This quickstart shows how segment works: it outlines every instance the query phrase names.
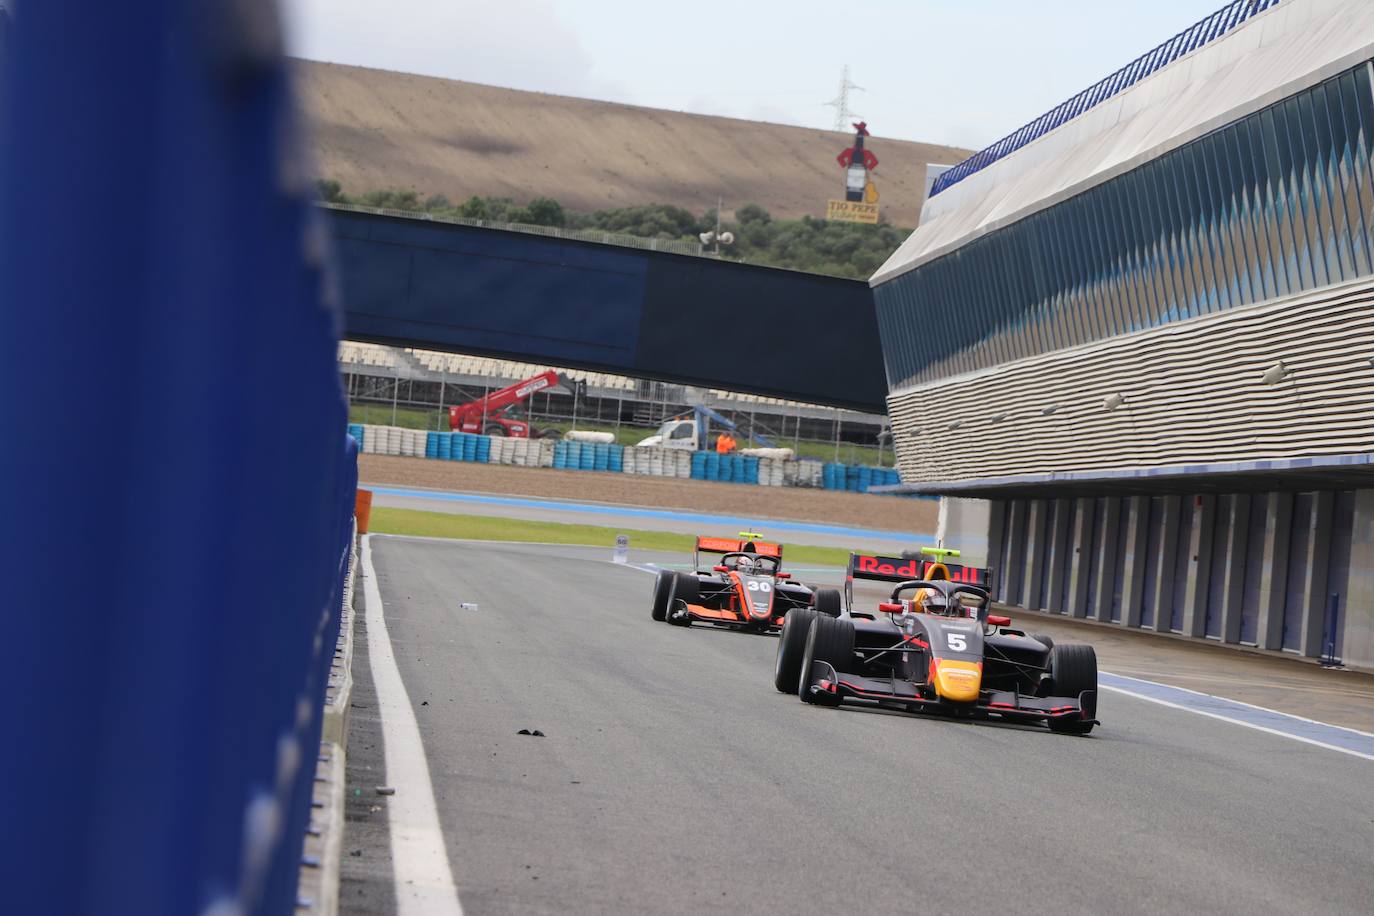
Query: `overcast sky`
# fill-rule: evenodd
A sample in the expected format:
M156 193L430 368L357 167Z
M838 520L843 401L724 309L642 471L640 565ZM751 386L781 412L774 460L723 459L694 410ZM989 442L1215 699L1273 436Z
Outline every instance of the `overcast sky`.
M866 91L852 93L851 104L877 135L979 148L1015 129L1221 6L1224 0L1038 0L734 0L730 2L667 3L636 0L283 0L293 53L303 57L581 97L816 127L830 127L835 111L822 105L837 95L842 65L851 65L851 79Z

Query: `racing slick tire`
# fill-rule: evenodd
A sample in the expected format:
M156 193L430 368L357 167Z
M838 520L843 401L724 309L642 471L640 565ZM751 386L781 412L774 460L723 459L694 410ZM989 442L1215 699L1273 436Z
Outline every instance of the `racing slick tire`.
M815 608L794 608L787 613L779 636L774 679L776 689L783 693L796 693L811 623L818 614Z
M1053 683L1054 696L1078 697L1083 691L1097 691L1097 663L1094 648L1084 644L1065 644L1052 647L1050 655L1049 668ZM1051 731L1064 734L1085 735L1092 731L1093 724L1076 719L1049 719L1047 724Z
M841 596L839 591L835 589L818 589L813 596L813 606L817 612L833 617L838 617L841 612Z
M1055 644L1052 638L1046 634L1034 633L1028 633L1028 637L1039 642L1046 647L1046 649L1052 650Z
M827 663L838 673L846 669L853 656L855 632L853 622L847 619L834 618L818 613L810 624L798 682L798 695L803 702L837 707L840 703L839 697L825 692L813 694L811 690L811 670L813 663L819 661Z
M677 572L673 575L673 583L666 609L668 623L681 626L690 626L692 617L684 611L680 614L676 613L679 600L688 605L698 603L699 597L699 581L693 573Z
M668 570L659 570L654 581L651 615L654 621L665 621L674 582L675 572Z

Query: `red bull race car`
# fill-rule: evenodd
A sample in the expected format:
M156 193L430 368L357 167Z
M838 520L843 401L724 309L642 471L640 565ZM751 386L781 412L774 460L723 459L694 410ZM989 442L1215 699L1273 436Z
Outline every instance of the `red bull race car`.
M781 570L782 545L757 540L758 536L742 531L739 539L698 537L695 543L693 569L689 572L659 570L654 583L651 613L652 619L682 626L704 623L759 632L778 631L789 611L805 608L831 618L841 614L841 595L837 589L815 589L791 580L790 574ZM702 568L701 554L719 554L719 558L710 568Z
M803 608L788 612L779 641L775 667L776 689L798 694L803 702L829 707L848 703L912 712L1044 724L1056 732L1086 736L1098 722L1096 718L1097 670L1095 653L1091 645L1057 644L1050 638L1013 629L1009 618L990 614L989 570L941 562L959 552L928 548L937 559L851 555L845 589L845 610L835 618ZM889 595L871 614L854 609L853 580L864 579L894 583Z

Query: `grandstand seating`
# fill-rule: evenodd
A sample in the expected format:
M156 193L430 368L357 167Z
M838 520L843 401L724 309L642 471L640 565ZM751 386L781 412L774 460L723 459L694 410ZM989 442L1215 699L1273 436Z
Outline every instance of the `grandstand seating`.
M474 378L510 383L530 377L556 367L489 358L407 348L403 352L423 370L440 375ZM406 363L394 348L371 344L346 341L340 343L338 361L348 371L363 368L397 369ZM585 382L589 388L607 392L634 392L638 381L631 377L574 369L560 369L568 379ZM708 394L720 401L743 405L791 408L813 408L817 406L789 400L711 389Z

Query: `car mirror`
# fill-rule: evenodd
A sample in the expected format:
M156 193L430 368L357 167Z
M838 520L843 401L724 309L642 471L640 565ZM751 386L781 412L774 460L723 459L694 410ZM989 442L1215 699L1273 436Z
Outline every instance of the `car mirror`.
M781 580L790 579L792 574L786 572L777 572L774 577Z
M1010 626L1012 622L1010 616L990 615L987 618L987 623L992 626L999 627L1005 627Z
M903 605L899 602L883 602L878 605L879 612L894 613L901 613L903 610Z
M729 567L722 565L717 565L713 567L713 571L719 573L724 573L729 571Z

